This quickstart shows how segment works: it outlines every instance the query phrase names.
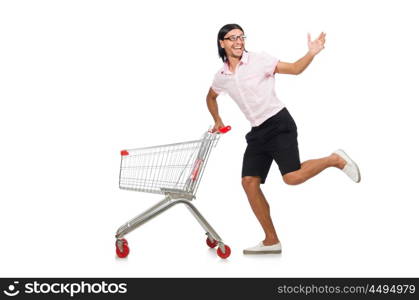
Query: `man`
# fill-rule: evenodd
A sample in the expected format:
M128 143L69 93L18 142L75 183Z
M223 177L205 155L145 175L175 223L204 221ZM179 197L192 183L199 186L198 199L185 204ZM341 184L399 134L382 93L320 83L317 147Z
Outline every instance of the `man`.
M299 74L304 71L318 53L324 48L326 34L322 32L314 42L308 34L308 51L306 55L294 63L282 62L265 53L259 53L247 52L245 48L245 37L243 29L238 24L227 24L220 29L217 39L218 53L224 63L223 67L217 72L206 99L208 108L215 122L214 131L225 126L218 112L217 97L220 93L227 93L237 104L251 124L252 130L245 136L248 144L243 157L242 178L242 184L252 209L265 233L265 239L255 246L244 250L244 254L262 254L281 253L282 249L270 216L269 205L260 188L260 184L264 184L273 159L277 163L285 183L295 185L302 183L330 167L339 168L355 182L360 182L360 172L358 167L352 159L342 150L338 150L326 157L310 160L300 163L297 139L297 127L292 117L283 104L276 96L274 76L276 73L285 74Z

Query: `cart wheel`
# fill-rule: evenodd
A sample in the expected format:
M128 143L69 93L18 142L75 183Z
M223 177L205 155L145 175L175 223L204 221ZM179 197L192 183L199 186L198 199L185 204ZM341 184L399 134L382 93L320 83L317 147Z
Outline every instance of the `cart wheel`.
M212 241L212 243L210 239L209 236L206 240L207 245L211 248L215 248L217 246L218 242L215 240Z
M116 242L116 253L119 258L125 258L127 257L129 253L129 249L127 240L125 239L121 239L119 240L123 242L122 249L122 251L121 252L118 246L118 239Z
M122 241L124 243L122 244L128 245L128 241L124 238L120 239L117 239L115 244L117 247L118 241Z
M225 249L225 253L224 254L219 246L217 250L217 255L221 258L225 259L229 257L231 253L231 250L229 246L225 245L224 244Z

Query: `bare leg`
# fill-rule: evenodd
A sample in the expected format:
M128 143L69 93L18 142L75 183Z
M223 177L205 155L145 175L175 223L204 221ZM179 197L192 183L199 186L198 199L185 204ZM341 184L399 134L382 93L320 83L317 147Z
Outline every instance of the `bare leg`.
M327 168L332 167L336 167L340 169L343 169L346 163L341 157L335 154L331 154L330 156L318 159L308 160L302 163L300 169L296 171L285 174L283 177L284 182L291 185L296 185L302 183L311 178L315 176Z
M247 196L252 209L254 213L261 225L265 233L264 245L271 245L275 244L279 242L270 214L270 209L269 205L260 188L261 181L260 177L246 176L242 178L242 184Z
M260 188L261 181L260 177L248 176L242 177L242 184L252 209L254 213L261 225L265 233L265 239L263 242L266 246L275 244L279 242L270 214L270 207ZM346 163L341 157L335 154L331 154L330 156L318 159L309 160L302 163L299 170L285 174L283 178L286 183L295 185L301 183L318 174L325 169L329 167L336 167L342 169Z

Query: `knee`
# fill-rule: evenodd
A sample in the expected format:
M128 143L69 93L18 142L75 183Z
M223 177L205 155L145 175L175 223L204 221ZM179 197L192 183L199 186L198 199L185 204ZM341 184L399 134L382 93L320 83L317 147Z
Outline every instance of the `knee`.
M297 185L303 182L305 180L298 174L296 174L293 172L289 173L288 173L283 176L283 180L286 184L291 185Z
M259 177L246 176L242 178L242 185L245 190L249 190L257 188L261 185L260 184L261 181Z

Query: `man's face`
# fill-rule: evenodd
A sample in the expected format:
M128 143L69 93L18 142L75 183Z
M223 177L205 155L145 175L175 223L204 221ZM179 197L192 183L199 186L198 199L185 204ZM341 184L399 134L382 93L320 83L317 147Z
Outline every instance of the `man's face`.
M241 30L237 29L234 29L230 31L225 35L224 40L221 40L220 43L221 47L225 49L227 56L228 57L241 58L242 55L245 48L245 43L243 38L244 34ZM230 38L234 40L232 40L228 39Z

